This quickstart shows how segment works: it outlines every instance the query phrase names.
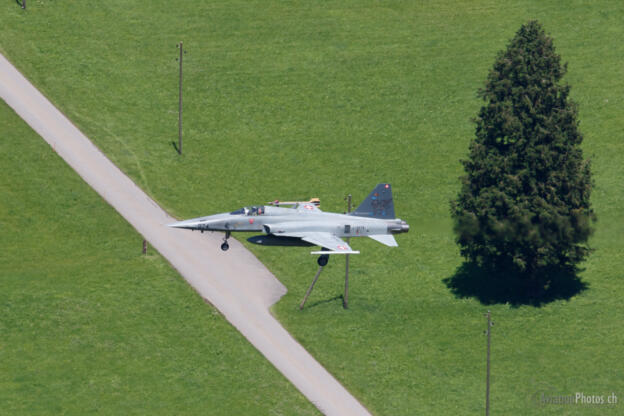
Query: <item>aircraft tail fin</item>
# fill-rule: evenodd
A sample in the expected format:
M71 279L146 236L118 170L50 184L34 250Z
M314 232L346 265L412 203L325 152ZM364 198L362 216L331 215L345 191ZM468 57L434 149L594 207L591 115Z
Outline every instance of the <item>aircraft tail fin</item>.
M395 219L394 203L393 202L391 184L383 183L377 185L373 191L368 196L358 207L357 209L350 214L355 216L385 219Z

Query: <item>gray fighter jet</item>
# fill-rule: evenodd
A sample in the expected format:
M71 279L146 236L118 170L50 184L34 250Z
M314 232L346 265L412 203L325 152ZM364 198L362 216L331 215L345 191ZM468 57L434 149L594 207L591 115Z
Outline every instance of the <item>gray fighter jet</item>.
M379 184L356 210L348 214L322 212L317 205L317 201L288 203L293 207L286 208L276 201L273 206L262 205L245 207L229 213L225 213L191 219L169 224L170 227L204 231L225 231L225 236L221 249L225 251L229 248L227 241L233 231L248 232L264 232L265 234L252 237L247 240L253 243L272 246L320 246L322 251L312 251L311 254L319 254L318 265L325 266L329 259L329 255L338 254L358 254L342 238L367 236L383 244L393 247L398 245L392 234L409 232L409 225L400 219L396 219L390 184Z

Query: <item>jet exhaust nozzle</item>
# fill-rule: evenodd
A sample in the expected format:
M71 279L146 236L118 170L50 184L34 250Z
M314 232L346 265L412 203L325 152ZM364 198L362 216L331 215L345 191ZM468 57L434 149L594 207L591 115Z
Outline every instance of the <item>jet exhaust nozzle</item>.
M393 234L404 233L409 232L410 226L404 221L399 222L391 224L388 225L388 232L392 233Z

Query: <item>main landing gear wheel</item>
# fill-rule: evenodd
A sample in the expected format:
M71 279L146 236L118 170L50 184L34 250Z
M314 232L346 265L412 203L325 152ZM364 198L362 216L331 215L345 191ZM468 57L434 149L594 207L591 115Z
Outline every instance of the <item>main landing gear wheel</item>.
M325 254L323 255L322 255L318 258L317 262L319 266L323 267L327 265L329 260L329 255Z
M230 236L230 231L226 231L225 234L223 242L221 246L221 248L223 251L227 251L229 249L229 245L227 241Z

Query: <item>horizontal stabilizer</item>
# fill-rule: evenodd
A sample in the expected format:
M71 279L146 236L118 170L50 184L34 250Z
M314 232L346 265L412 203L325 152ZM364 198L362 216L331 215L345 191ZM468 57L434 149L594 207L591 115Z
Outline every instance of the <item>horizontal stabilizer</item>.
M397 247L398 245L396 241L392 235L390 234L380 234L378 235L369 235L370 238L375 240L387 246L393 247Z

